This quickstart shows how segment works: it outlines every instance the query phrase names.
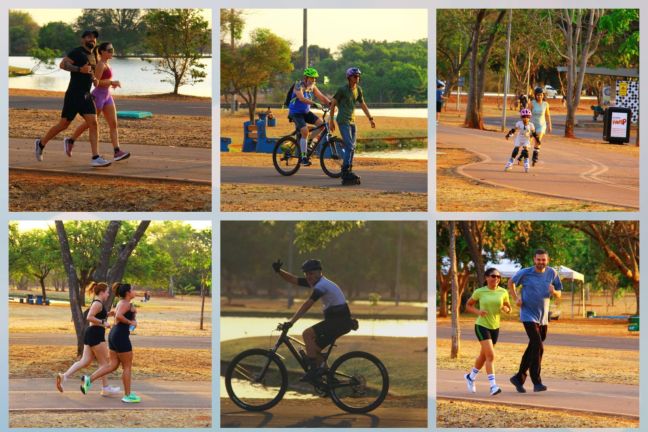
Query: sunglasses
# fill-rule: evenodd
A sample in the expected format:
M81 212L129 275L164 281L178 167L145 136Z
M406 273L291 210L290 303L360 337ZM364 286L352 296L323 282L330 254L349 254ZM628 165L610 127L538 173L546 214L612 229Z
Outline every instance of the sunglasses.
M501 279L501 275L488 275L489 278L496 278Z

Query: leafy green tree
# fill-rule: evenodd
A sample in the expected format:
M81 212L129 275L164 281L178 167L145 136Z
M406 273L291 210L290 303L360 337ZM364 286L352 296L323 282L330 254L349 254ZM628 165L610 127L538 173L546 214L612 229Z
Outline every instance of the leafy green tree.
M76 29L80 32L86 29L97 29L100 35L100 41L110 41L115 48L116 52L121 55L136 54L145 52L144 41L146 28L142 16L142 10L138 9L83 9L82 14L78 17L75 25Z
M47 298L46 286L45 280L53 269L60 265L60 253L55 233L51 230L32 230L22 234L20 242L20 248L26 272L37 280L41 288L42 297L44 302Z
M41 27L38 34L38 47L42 49L47 48L54 50L57 54L59 56L64 53L79 45L79 39L71 25L58 21L48 23Z
M162 10L151 10L143 17L147 27L147 32L145 40L146 47L160 59L155 60L145 59L154 65L156 72L167 77L161 81L173 84L173 94L177 96L180 86L192 84L203 81L206 76L205 66L201 61L211 44L211 33L207 21L202 18L198 10L192 9L166 9Z
M450 9L437 10L437 76L446 81L446 95L449 95L457 85L460 72L465 70L466 63L469 57L471 48L470 41L472 15L474 12L470 10Z
M211 286L211 258L212 244L211 239L212 233L210 229L192 233L192 238L185 244L188 250L182 262L183 266L188 270L196 275L199 281L199 286L201 298L200 326L200 330L204 330L204 310L205 300L209 293Z
M9 56L23 56L27 55L30 49L36 47L38 42L38 33L39 27L28 12L24 12L13 10L9 10Z
M257 29L252 32L250 42L241 46L233 48L225 43L221 43L221 87L226 88L231 87L248 105L249 121L254 122L258 96L261 88L266 87L278 76L291 71L293 67L290 61L291 52L289 43L267 29Z

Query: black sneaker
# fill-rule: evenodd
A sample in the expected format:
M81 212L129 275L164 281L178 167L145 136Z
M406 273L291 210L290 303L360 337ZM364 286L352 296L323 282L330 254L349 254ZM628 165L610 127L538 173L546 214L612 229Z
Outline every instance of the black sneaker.
M314 368L310 368L300 379L301 382L313 382L317 378L325 373L325 369L324 369L320 367L316 367Z
M548 387L542 384L534 384L534 392L539 392L546 391Z
M515 375L510 378L510 382L514 385L518 393L526 393L526 390L524 389L522 381L519 379L517 375Z
M311 166L312 164L312 163L308 157L302 157L301 160L301 165L304 166Z

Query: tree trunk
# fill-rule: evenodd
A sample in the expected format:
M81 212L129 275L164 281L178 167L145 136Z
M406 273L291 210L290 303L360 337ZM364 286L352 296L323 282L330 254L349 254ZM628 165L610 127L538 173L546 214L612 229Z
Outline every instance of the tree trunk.
M72 318L75 328L77 339L77 355L82 356L84 342L83 339L83 334L85 327L85 322L78 297L79 289L79 283L74 265L66 232L62 221L55 221L55 224L59 240L63 264L68 277L70 306Z
M458 357L460 353L460 337L459 308L461 301L459 297L459 285L457 275L456 237L455 228L455 221L449 222L450 240L449 250L450 260L450 271L452 291L451 318L451 326L452 332L451 351L450 358L454 359Z
M46 290L45 281L46 276L40 276L38 277L42 292L43 300L43 305L44 305L47 298Z
M94 280L98 282L107 281L107 276L110 264L110 259L112 255L114 246L118 232L121 226L121 221L110 221L107 227L102 240L98 264L94 272Z
M169 275L169 279L168 294L170 297L174 297L175 296L174 291L174 282L173 275Z
M484 259L482 254L483 250L483 242L481 232L481 228L477 221L459 221L459 227L463 236L467 243L468 247L468 251L475 266L479 286L485 286L485 270Z
M204 330L203 324L204 320L204 316L205 294L205 289L203 281L201 281L201 302L200 323L200 330Z

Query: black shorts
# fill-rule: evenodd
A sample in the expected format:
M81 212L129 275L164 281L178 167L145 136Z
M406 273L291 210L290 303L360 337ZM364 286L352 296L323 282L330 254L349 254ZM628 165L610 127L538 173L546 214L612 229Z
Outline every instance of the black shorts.
M301 129L308 124L314 124L320 119L316 115L309 111L310 112L304 113L296 113L290 114L290 117L295 124L297 129Z
M439 113L443 110L442 109L444 102L440 101L437 101L436 104L436 112Z
M118 353L124 353L132 351L132 347L129 336L130 333L127 326L118 324L111 329L108 340L109 342L109 349Z
M499 334L499 329L489 329L480 325L475 324L475 333L479 341L491 339L493 344L494 346L497 342Z
M84 344L92 347L97 345L105 341L105 328L102 326L90 326L85 329L84 335Z
M73 121L77 114L81 115L92 114L96 114L96 109L93 98L90 92L81 93L77 91L66 91L64 99L64 103L61 116L69 121Z
M353 324L348 306L346 305L335 306L328 308L325 312L325 319L311 327L314 331L316 336L316 343L321 349L333 343L338 338L350 332L353 326Z

